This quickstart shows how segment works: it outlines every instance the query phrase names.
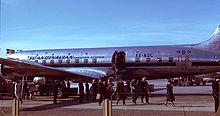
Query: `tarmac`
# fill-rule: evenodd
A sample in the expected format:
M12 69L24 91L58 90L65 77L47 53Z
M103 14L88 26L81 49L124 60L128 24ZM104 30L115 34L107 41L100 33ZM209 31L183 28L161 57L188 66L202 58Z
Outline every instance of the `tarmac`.
M130 97L126 100L126 104L124 107L121 100L117 106L115 100L112 101L112 107L113 111L112 112L113 116L122 116L120 115L127 116L165 116L215 116L214 109L214 100L211 94L212 90L211 91L211 86L202 86L180 87L174 87L175 101L175 107L170 104L167 106L163 105L166 98L166 90L162 82L158 82L155 86L155 92L151 93L149 98L150 104L145 104L141 103L140 98L137 100L137 104L132 103ZM20 116L102 116L102 106L99 106L97 102L84 101L84 103L78 103L78 96L73 96L68 98L62 99L58 99L58 104L53 104L53 96L36 96L35 99L24 100L24 103L20 105ZM1 100L0 105L7 114L11 114L12 100Z

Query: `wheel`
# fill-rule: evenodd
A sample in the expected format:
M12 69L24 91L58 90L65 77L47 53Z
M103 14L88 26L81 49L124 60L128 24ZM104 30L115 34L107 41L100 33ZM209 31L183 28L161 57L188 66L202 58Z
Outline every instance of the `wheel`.
M58 92L57 96L58 98L62 98L63 96L63 91L61 87L58 88Z

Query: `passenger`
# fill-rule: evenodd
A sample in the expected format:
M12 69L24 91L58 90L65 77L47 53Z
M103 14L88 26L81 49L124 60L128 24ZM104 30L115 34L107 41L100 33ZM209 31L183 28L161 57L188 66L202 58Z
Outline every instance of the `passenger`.
M104 95L103 90L104 86L103 83L101 79L99 79L98 84L98 94L100 95L99 98L97 98L99 102L98 103L100 106L102 102L104 98L103 99Z
M14 82L14 92L15 98L21 102L22 105L23 102L21 94L21 84L18 83L18 81L16 82Z
M90 99L89 98L90 91L89 90L89 84L87 80L85 84L86 92L86 100Z
M107 87L107 92L106 99L113 99L111 97L114 92L113 89L113 83L110 82L110 80L108 80Z
M68 78L67 83L67 87L69 90L70 86L70 80Z
M24 83L23 88L23 93L22 98L25 99L26 95L28 100L29 98L29 93L28 86L26 81L24 81L23 85Z
M133 79L130 84L131 92L132 102L136 104L137 96L137 83L136 79Z
M58 91L59 83L56 79L53 87L53 94L54 98L53 103L56 104L57 103L57 99Z
M217 79L213 80L212 84L213 96L215 103L215 112L217 112L219 107L219 79L215 78Z
M107 99L108 93L107 89L108 85L107 81L103 81L103 95L104 99Z
M140 80L136 80L136 101L140 95L141 96L140 81L141 82Z
M127 96L128 96L132 95L129 93L131 93L131 89L130 85L131 81L129 80L127 80L126 83L126 92Z
M98 86L96 80L94 80L96 79L92 80L92 85L90 89L90 92L92 96L92 100L95 101L96 101L96 96L98 92Z
M148 94L149 88L148 82L146 81L146 77L143 77L141 81L140 82L140 90L141 98L141 102L144 103L143 100L145 96L146 103L149 104L149 98Z
M167 96L165 104L166 107L167 105L167 103L170 102L172 103L172 106L175 106L173 101L175 100L175 97L173 93L173 87L172 82L173 81L169 80L166 86L167 90Z
M79 87L79 103L83 103L84 92L84 88L83 83L81 80L78 85Z
M117 96L118 94L118 98L116 104L117 106L118 104L118 103L121 99L123 101L123 105L125 105L125 101L126 97L125 92L124 84L122 80L123 79L119 79L117 85L116 90Z

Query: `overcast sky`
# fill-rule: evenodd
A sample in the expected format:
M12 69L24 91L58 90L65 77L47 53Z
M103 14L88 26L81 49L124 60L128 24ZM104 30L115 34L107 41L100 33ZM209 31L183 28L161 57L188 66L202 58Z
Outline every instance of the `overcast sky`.
M220 0L1 0L1 11L0 56L5 56L5 49L10 48L18 50L43 49L70 48L108 47L119 46L145 46L160 45L181 44L196 43L207 40L214 31L220 20Z

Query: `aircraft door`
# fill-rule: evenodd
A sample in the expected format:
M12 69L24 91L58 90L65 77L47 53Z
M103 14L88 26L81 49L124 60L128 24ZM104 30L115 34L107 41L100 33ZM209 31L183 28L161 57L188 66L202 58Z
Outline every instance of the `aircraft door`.
M120 51L120 52L115 51L113 54L112 59L112 65L113 69L118 70L125 70L125 65L126 53L124 51Z

